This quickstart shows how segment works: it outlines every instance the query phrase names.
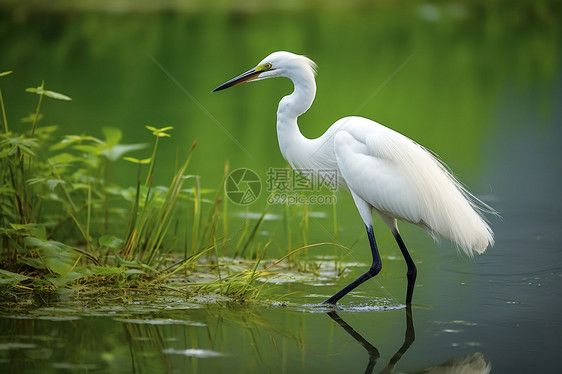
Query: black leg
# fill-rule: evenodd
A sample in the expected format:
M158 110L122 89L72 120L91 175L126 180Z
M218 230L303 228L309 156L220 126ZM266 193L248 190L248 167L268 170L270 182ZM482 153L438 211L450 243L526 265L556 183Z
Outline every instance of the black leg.
M410 347L415 339L415 333L412 314L411 305L408 304L406 307L406 329L404 343L391 359L387 367L381 372L394 372L394 368L397 363Z
M369 270L364 274L348 285L324 302L324 304L328 304L335 305L341 298L361 284L378 274L382 268L382 264L376 243L373 229L372 225L366 227L373 258L373 262Z
M352 337L366 349L369 355L369 359L367 367L364 373L372 373L377 360L380 356L378 349L367 341L364 337L355 330L348 324L334 311L331 311L327 314L336 322Z
M414 287L417 275L417 270L415 264L410 255L400 235L397 230L393 230L392 232L398 244L404 258L407 264L407 278L408 282L406 300L406 304L409 305L411 304Z

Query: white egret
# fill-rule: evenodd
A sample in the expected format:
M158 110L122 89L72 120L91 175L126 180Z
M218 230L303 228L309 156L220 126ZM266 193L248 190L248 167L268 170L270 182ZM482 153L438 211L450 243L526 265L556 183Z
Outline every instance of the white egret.
M294 91L280 100L277 113L277 132L280 151L294 170L334 171L337 175L337 184L350 192L366 227L373 260L371 267L367 272L325 301L326 304L334 304L349 292L380 272L382 265L373 230L372 210L376 211L393 233L407 265L407 282L406 303L410 305L417 273L416 267L399 233L397 220L406 221L424 228L435 238L440 236L450 240L469 256L482 253L494 243L493 232L482 216L482 211L494 211L469 193L435 156L426 149L407 137L369 119L353 116L338 120L319 138L309 139L301 135L296 119L311 107L316 93L316 64L306 57L288 52L281 51L270 54L255 67L219 86L213 92L222 90L247 81L278 77L287 77L293 82Z

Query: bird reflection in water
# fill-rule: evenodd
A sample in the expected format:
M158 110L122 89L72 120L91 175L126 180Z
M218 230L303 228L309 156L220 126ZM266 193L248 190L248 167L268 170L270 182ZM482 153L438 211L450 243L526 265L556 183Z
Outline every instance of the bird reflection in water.
M463 358L453 358L437 366L430 367L416 372L422 374L487 374L491 372L491 365L485 361L483 355L478 352ZM369 356L365 374L373 373L375 365L380 356L378 349L370 343L359 333L354 329L333 310L327 313L327 314L367 351ZM404 343L392 357L386 367L382 369L379 373L383 374L395 373L395 367L397 363L410 347L413 343L415 339L415 333L411 305L406 305L406 329Z

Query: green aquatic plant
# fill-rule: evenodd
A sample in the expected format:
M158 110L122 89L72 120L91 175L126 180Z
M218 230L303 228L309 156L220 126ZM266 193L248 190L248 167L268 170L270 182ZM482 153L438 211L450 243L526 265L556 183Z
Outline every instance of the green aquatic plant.
M139 164L139 172L137 182L136 194L131 215L127 238L121 254L124 259L129 260L140 257L146 264L151 264L166 235L173 221L173 214L176 209L176 204L180 196L185 179L185 173L197 142L192 144L184 163L178 171L169 187L152 188L152 180L158 141L160 137L169 136L165 131L171 130L172 126L160 129L146 126L156 138L151 158L146 160L126 159ZM149 170L144 186L140 185L140 166L144 163L149 163Z
M159 138L168 137L171 127L158 128L146 126L156 138L150 159L139 160L139 179L135 193L129 188L123 188L111 183L111 171L114 163L124 158L127 153L145 148L145 144L121 144L121 129L107 127L103 128L104 139L86 135L67 135L57 139L54 126L43 126L41 111L44 97L68 101L70 97L47 89L44 82L39 86L25 91L40 95L34 114L28 118L32 127L18 134L9 130L3 96L0 101L4 131L0 138L0 198L0 238L2 242L0 284L23 290L59 287L78 282L84 284L86 278L110 276L152 276L158 272L152 265L170 228L176 220L175 212L178 199L189 200L190 196L181 189L186 178L185 174L195 143L169 186L151 186ZM140 185L140 166L146 162L150 165L145 184ZM122 224L126 212L130 212L127 226Z
M171 135L172 127L145 126L154 139L149 158L133 157L129 153L144 151L148 144L124 144L122 130L114 127L101 127L102 137L80 134L57 135L57 127L45 125L41 110L45 106L44 97L57 100L72 101L69 96L50 90L43 81L40 86L25 91L39 96L34 113L23 121L23 130L18 133L9 128L3 97L0 90L1 127L0 148L0 291L8 300L17 300L23 296L65 289L73 290L75 294L95 300L115 300L139 292L161 290L187 294L216 293L234 300L251 300L257 298L267 283L260 281L272 273L264 264L267 253L275 239L276 229L264 228L271 206L266 203L256 219L248 210L244 220L237 219L233 230L224 188L230 167L226 161L222 179L216 189L202 188L201 176L189 174L188 170L197 142L193 142L168 185L156 184L154 179L160 142ZM311 269L310 263L298 260L295 255L314 245L308 244L308 203L301 206L285 206L282 221L287 244L300 247L279 259L291 258L291 266L307 271ZM122 187L112 182L114 164L124 161L134 164L137 170L134 186ZM282 254L288 251L277 244Z

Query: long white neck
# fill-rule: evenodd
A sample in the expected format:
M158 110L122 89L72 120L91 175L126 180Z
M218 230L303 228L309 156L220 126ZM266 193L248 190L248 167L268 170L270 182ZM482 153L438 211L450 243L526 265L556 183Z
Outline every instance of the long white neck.
M296 169L301 169L306 167L305 163L307 152L313 151L312 149L314 141L303 136L299 129L297 122L297 118L308 110L311 106L314 100L316 92L316 85L313 72L309 69L301 69L294 72L293 76L288 77L293 82L294 88L293 93L282 98L279 104L277 114L277 132L280 150L282 154L292 167Z

